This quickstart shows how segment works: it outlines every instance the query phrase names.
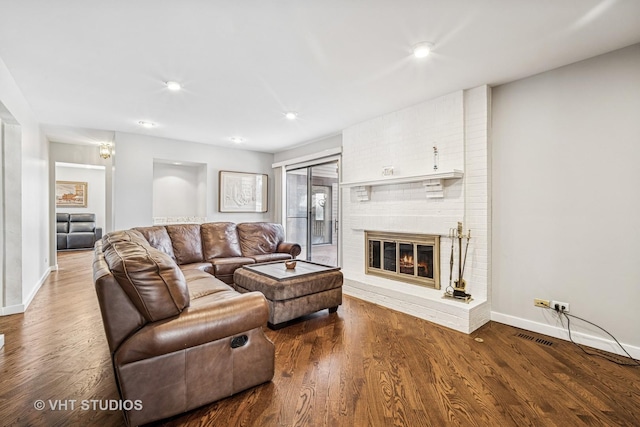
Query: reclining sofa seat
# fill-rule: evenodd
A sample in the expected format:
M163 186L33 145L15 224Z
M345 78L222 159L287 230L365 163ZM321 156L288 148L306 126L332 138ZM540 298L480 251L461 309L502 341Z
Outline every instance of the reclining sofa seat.
M96 216L92 213L56 213L56 226L57 250L74 249L90 249L94 247L95 242L102 238L102 227L96 227Z
M133 228L142 234L151 246L167 254L179 265L182 270L197 269L210 273L227 284L233 284L233 275L236 269L248 264L290 259L299 255L301 251L300 245L284 241L284 230L281 224L262 222L241 223L237 224L230 222L216 222L200 224L182 224Z
M226 284L198 268L180 269L172 257L162 250L154 248L139 231L127 230L110 233L96 243L93 269L95 285L118 388L122 400L140 401L142 408L123 409L127 425L139 425L175 415L209 403L270 380L274 375L275 346L265 336L262 328L268 320L268 307L265 297L259 292L240 294ZM191 227L180 229L186 236Z

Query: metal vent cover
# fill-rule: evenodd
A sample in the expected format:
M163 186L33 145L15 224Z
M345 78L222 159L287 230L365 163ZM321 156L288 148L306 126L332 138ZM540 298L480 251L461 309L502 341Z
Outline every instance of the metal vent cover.
M519 333L515 336L525 339L547 346L552 346L553 342L541 338L537 338L533 336L523 333Z

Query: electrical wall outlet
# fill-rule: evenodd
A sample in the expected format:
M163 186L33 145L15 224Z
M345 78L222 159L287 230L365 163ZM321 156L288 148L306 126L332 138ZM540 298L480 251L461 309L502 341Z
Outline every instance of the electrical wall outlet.
M549 300L537 299L538 298L534 299L534 306L538 307L547 308L551 308L550 302Z
M551 301L551 305L550 307L555 310L557 305L559 311L569 312L569 303L565 302L557 301Z

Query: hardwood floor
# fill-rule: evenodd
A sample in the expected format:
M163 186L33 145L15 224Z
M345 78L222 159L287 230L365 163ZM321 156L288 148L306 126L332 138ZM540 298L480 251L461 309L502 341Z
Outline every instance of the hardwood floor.
M156 426L552 426L640 426L640 368L621 367L597 357L589 357L570 343L492 322L469 336L354 298L347 297L337 313L329 315L325 309L281 330L265 332L276 345L276 372L273 381L191 412L160 422ZM91 277L92 252L59 253L59 271L52 273L25 314L0 317L0 333L5 333L6 345L0 352L0 425L83 425L116 426L124 424L120 411L82 407L83 401L118 400L118 396ZM45 409L39 411L33 406L38 399L44 401ZM66 402L66 408L52 405Z

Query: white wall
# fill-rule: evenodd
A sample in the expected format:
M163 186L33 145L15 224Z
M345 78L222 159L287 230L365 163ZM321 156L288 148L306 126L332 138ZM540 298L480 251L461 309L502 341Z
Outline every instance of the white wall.
M553 313L533 306L533 298L552 299L570 303L571 313L589 320L607 329L622 342L635 347L635 357L640 357L640 310L636 307L640 297L640 220L640 191L640 44L495 88L493 94L493 320L564 338L568 336ZM616 351L608 342L596 339L605 335L577 320L571 323L578 339L604 349Z
M153 169L153 217L206 217L206 191L202 191L206 184L206 173L202 173L201 169L206 169L206 165L179 165L155 162Z
M211 145L153 137L149 136L117 132L115 138L114 173L115 183L114 198L115 218L115 229L126 229L138 226L147 226L152 224L153 212L153 177L154 159L170 159L177 162L205 163L207 168L206 215L207 221L229 221L233 222L272 221L274 187L273 183L272 154L220 147ZM269 178L269 204L267 213L218 213L218 174L220 170L267 174Z
M102 166L96 166L86 167L89 165L65 166L56 163L56 181L74 181L87 182L88 191L86 208L77 207L71 208L57 208L57 212L74 213L92 213L96 214L96 226L105 229L105 207L106 195L105 168Z
M7 231L12 230L5 237L5 245L13 260L7 267L6 274L10 273L9 269L17 270L16 280L6 282L7 287L21 288L21 301L17 304L13 301L5 301L5 305L2 309L2 314L25 310L49 272L49 237L48 146L36 118L5 65L0 58L0 100L19 125L19 129L13 129L19 133L18 140L5 147L5 160L17 159L18 164L4 170L5 185L18 192L17 196L6 200L12 200L11 204L5 204L5 209L9 208L5 218ZM15 218L13 214L20 214L19 218Z

